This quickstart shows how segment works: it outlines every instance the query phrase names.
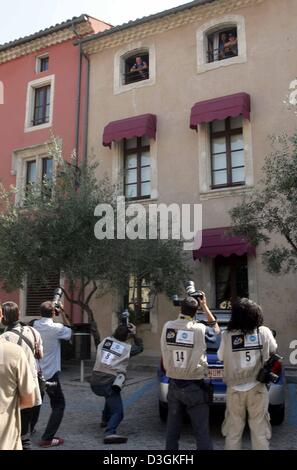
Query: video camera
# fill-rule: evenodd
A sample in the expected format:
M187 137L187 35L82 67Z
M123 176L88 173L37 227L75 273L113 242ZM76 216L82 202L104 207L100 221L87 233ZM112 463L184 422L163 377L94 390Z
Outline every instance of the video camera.
M184 284L187 296L189 296L195 298L198 302L203 299L203 295L202 291L198 290L196 290L195 285L193 281L186 281ZM175 295L172 296L172 299L174 306L181 306L181 304L184 299L175 294Z
M57 288L54 290L54 294L53 301L56 314L57 315L59 315L59 312L61 308L61 300L63 293L62 289L61 288Z

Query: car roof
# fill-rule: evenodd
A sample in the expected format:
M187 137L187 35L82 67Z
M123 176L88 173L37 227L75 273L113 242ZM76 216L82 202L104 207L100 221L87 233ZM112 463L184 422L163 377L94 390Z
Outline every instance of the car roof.
M231 315L231 310L223 309L211 309L211 311L217 320L219 324L226 324L230 321ZM205 314L201 313L203 312L199 312L196 315L197 320L201 321L202 320L206 321L205 320Z

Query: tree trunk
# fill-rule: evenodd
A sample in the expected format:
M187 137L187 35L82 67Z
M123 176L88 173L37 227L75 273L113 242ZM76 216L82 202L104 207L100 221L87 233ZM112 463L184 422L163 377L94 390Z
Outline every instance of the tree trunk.
M82 303L82 307L86 312L88 316L88 321L90 324L91 333L93 337L95 343L96 349L100 342L101 342L100 335L98 328L98 326L94 318L94 315L92 310L89 306L89 305Z

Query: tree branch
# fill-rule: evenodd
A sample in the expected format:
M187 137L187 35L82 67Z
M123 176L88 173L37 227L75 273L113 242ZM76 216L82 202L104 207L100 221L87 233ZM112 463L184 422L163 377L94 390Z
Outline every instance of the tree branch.
M87 306L91 298L96 291L97 289L97 285L95 281L93 281L93 287L91 291L88 295L87 300L86 298L85 303Z

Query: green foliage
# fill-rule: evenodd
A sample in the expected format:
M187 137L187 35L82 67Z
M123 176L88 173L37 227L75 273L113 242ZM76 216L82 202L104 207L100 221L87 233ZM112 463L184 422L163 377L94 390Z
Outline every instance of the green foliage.
M263 169L263 176L256 188L245 195L240 203L230 211L234 233L246 236L254 246L262 241L268 245L271 241L272 234L280 236L281 246L272 243L263 255L263 259L266 269L270 272L276 273L293 271L297 271L297 151L297 133L291 137L284 135L280 137L272 137L273 152L265 158L265 163Z

